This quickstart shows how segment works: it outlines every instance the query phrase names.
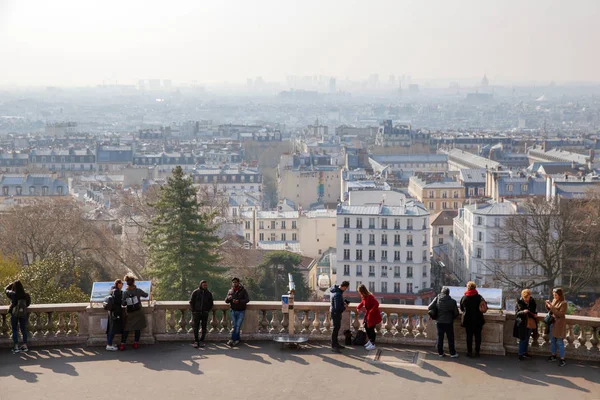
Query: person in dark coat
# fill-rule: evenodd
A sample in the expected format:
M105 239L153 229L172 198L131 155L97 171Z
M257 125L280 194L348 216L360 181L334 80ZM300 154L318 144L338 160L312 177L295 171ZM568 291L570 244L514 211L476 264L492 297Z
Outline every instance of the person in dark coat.
M122 335L123 327L123 318L122 295L122 291L123 283L121 279L116 279L114 285L111 289L110 295L113 299L113 309L108 311L107 338L107 343L106 350L111 351L116 351L120 349L113 345L113 340L116 334Z
M232 280L232 288L228 291L225 302L230 305L232 322L232 334L231 339L226 343L232 347L238 345L241 339L240 334L241 327L245 316L245 312L247 304L250 301L248 292L240 283L239 278L234 277Z
M515 309L515 322L513 330L513 336L519 339L519 344L518 357L520 361L531 358L528 352L529 340L533 330L532 327L537 325L536 319L537 315L537 307L529 289L524 289L521 293L521 298L518 299Z
M208 289L208 285L207 281L203 280L199 283L199 288L193 291L189 303L191 308L193 319L194 342L193 346L196 348L205 346L204 342L207 331L207 325L209 314L213 307L214 302L212 294ZM201 325L202 334L199 339L199 331Z
M8 311L11 323L13 344L14 344L13 353L26 352L29 350L27 345L28 335L27 329L28 317L28 312L27 308L31 305L31 298L29 294L25 292L23 285L18 279L5 287L5 293L11 302ZM18 343L19 341L19 327L23 340L23 345L19 347Z
M482 330L485 323L484 315L480 310L480 305L483 299L483 297L478 293L475 282L471 281L467 283L467 288L460 302L460 309L464 315L463 314L462 325L466 331L467 353L467 357L479 357L482 339ZM475 338L475 352L473 355L473 338Z
M451 358L457 358L459 354L455 352L454 329L454 321L459 315L457 303L450 295L450 289L444 286L439 294L428 307L429 310L434 310L437 315L436 323L437 329L437 349L440 357L444 356L443 346L444 334L447 338Z
M332 351L338 353L345 347L339 344L338 336L341 325L341 321L343 313L346 309L346 303L343 297L343 293L349 286L349 281L343 281L340 286L334 285L334 287L330 289L331 297L331 304L330 309L331 319L333 327L332 332L331 343Z
M358 289L362 299L361 303L357 307L357 313L365 307L365 317L364 321L365 329L369 341L364 345L367 350L372 350L376 349L375 343L376 339L376 334L375 329L378 324L382 322L381 312L379 308L379 303L375 297L370 293L365 285L361 284Z
M135 277L128 275L124 279L127 284L126 290L123 293L122 303L127 312L125 320L125 325L122 336L122 341L119 348L121 351L125 350L125 345L130 331L134 330L134 339L133 348L136 349L139 347L139 342L141 335L141 330L145 329L147 325L143 308L141 302L141 298L145 298L149 295L141 289L137 288L135 284Z

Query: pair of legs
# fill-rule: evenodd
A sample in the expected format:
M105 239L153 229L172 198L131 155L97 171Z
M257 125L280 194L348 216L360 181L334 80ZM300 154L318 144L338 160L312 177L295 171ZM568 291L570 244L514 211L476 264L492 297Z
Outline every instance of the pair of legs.
M527 354L528 353L529 339L531 335L532 331L531 329L527 329L526 338L524 339L520 339L519 342L519 348L518 353L519 357L520 357Z
M482 338L482 326L475 326L471 327L466 327L467 352L468 356L473 354L473 338L475 338L475 355L479 355L481 346Z
M231 341L235 342L239 342L241 337L240 336L240 332L241 328L245 315L245 311L236 311L232 310L231 312L232 318L232 332Z
M340 347L339 340L338 342L338 337L341 326L342 315L341 313L337 314L331 314L331 319L333 326L331 340L331 347L335 349L336 348Z
M19 338L19 327L20 329L24 346L26 346L28 337L27 328L27 322L28 318L26 317L19 318L11 315L12 338L15 347L18 346Z
M138 343L140 339L141 335L141 330L135 330L134 333L134 343ZM123 331L122 336L122 344L125 344L126 342L130 331Z
M366 334L371 344L375 345L376 337L376 335L375 326L371 327L370 328L365 326Z
M558 338L553 336L552 334L552 330L553 326L551 324L549 327L549 333L551 345L551 350L552 356L557 356L557 351L559 352L559 356L562 361L565 357L565 349L564 338Z
M449 350L451 355L456 355L455 345L453 325L452 323L441 323L437 322L437 348L439 356L444 354L443 346L444 336L445 334L448 342Z
M205 338L207 332L208 312L194 312L193 315L193 325L194 339L196 343L203 342ZM201 327L201 335L199 339L199 331Z

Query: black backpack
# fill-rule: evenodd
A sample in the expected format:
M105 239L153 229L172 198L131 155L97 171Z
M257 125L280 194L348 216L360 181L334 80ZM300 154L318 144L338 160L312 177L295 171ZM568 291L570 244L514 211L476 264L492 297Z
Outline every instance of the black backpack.
M438 316L438 302L439 300L437 296L436 295L435 301L435 305L432 309L428 310L428 314L431 319L433 320L437 320Z
M366 332L362 330L358 330L353 340L353 345L360 346L361 346L365 345L367 341L367 337Z
M114 306L114 296L111 294L104 299L103 306L104 310L111 311L113 311L115 307Z

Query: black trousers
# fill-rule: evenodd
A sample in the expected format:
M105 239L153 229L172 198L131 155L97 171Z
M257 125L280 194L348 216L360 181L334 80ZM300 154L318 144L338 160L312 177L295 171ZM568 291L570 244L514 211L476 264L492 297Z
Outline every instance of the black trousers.
M207 325L209 313L207 312L193 312L193 330L194 334L195 342L204 341L207 331ZM199 331L201 325L202 334L199 340Z
M438 336L437 341L437 350L440 355L444 354L443 347L444 333L447 337L449 349L451 355L456 354L455 347L454 332L452 323L441 323L437 322L437 332Z
M340 346L339 345L338 337L341 326L342 314L335 314L331 313L331 318L333 326L331 342L332 347Z
M369 340L372 344L375 344L376 339L376 335L375 326L370 328L365 326L365 328L366 334Z
M480 352L482 337L482 326L466 326L466 332L467 350L468 354L472 354L473 344L473 335L475 338L475 354L479 354Z

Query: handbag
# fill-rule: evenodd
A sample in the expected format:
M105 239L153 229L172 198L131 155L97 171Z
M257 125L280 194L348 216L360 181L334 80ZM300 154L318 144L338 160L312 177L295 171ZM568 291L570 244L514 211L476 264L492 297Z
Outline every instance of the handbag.
M530 329L534 330L537 329L537 321L533 318L529 318L528 316L527 323L527 328Z
M544 318L544 323L549 326L555 322L555 320L554 316L550 313L548 313Z

